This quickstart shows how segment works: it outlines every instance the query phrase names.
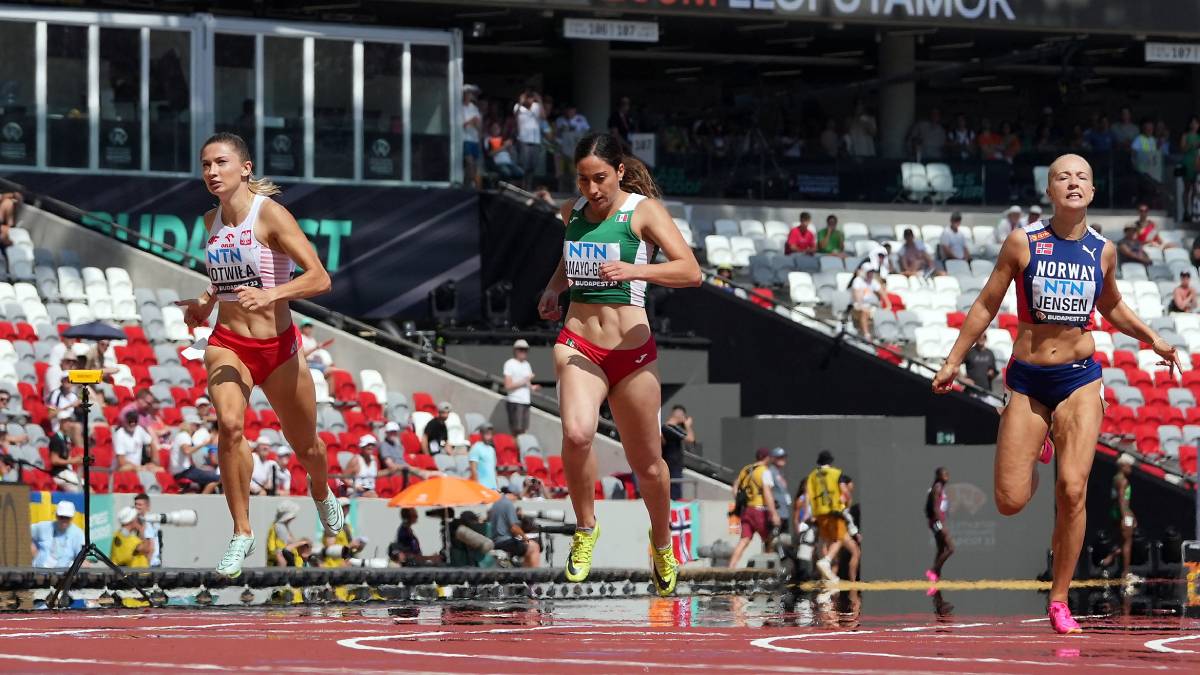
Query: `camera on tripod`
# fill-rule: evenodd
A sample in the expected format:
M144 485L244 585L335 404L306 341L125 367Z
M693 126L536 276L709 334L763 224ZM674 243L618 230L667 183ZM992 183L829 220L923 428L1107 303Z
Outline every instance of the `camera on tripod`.
M148 513L143 516L143 521L149 523L177 526L189 527L196 526L198 522L198 515L196 511L192 509L179 509L170 511L158 513Z

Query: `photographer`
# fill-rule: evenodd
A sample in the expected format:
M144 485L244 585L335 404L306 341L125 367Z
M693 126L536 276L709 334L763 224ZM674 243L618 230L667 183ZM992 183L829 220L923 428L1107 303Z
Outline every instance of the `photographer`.
M419 516L415 508L407 507L400 510L401 524L397 531L395 541L389 545L389 556L393 561L402 566L438 565L442 563L441 555L423 555L420 543L413 530Z
M523 567L538 567L541 548L535 537L527 534L521 527L521 511L514 505L518 497L504 487L501 499L494 503L488 513L488 521L495 547L508 553L514 561L520 559Z
M154 549L153 541L146 538L144 534L144 524L135 507L125 507L118 514L118 521L122 528L113 535L110 556L113 562L119 566L134 568L149 568L149 556L153 555Z
M294 536L290 529L290 524L298 514L300 510L299 505L289 499L278 504L275 520L268 534L267 543L267 562L268 566L293 567L302 567L307 556L311 551L311 543L309 539Z
M134 507L143 525L142 538L151 543L151 549L148 555L150 567L161 567L161 548L162 540L159 525L147 520L146 516L150 513L150 497L145 493L138 493L134 499Z
M663 458L668 466L671 480L670 495L672 500L680 500L682 496L682 482L684 463L684 450L692 448L696 441L692 418L687 412L685 407L681 405L674 405L660 432Z
M354 536L350 520L350 514L351 500L346 497L340 497L336 500L343 512L344 527L332 537L325 535L323 544L327 552L321 565L323 567L342 567L347 565L346 559L352 557L363 550L367 544L365 538L358 538ZM341 556L328 555L331 547L341 548Z
M471 511L464 511L459 517L451 521L448 529L452 534L450 546L450 565L457 567L478 567L493 549L493 542L486 535L487 526L480 522L478 515Z

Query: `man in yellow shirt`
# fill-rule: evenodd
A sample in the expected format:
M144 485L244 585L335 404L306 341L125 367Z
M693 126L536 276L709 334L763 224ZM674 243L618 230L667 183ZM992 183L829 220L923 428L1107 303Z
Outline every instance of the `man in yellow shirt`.
M154 541L142 538L144 530L144 524L137 511L134 507L124 507L118 514L118 518L121 528L113 537L110 553L110 558L119 566L134 568L149 568L149 555L153 550Z
M733 485L734 499L736 504L739 492L744 493L745 503L740 514L741 526L741 537L730 557L729 568L736 568L742 555L756 534L761 538L764 551L770 550L773 533L781 524L773 494L774 483L772 474L767 464L770 453L769 448L759 448L756 455L756 462L747 466L742 469Z
M844 546L850 554L850 579L856 579L859 557L859 548L853 536L858 533L856 526L845 511L849 499L840 480L843 471L833 466L833 456L829 450L821 450L817 460L817 467L808 476L805 482L805 498L817 523L819 543L826 548L823 557L816 561L815 565L824 578L836 582L837 578L832 569L832 562Z

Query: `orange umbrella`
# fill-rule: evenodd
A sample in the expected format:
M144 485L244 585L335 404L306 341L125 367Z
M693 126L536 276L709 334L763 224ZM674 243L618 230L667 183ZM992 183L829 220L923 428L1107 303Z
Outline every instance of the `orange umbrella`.
M493 503L501 498L501 494L476 482L452 476L441 476L416 483L393 497L387 504L391 507L446 507Z

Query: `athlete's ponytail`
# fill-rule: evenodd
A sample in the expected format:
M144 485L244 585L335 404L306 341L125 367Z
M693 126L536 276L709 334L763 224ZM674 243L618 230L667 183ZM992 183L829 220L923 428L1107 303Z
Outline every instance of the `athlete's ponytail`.
M228 145L233 149L243 163L252 159L248 145L242 137L230 132L218 132L209 137L203 145L202 149L214 143L223 143ZM255 178L252 172L248 180L248 189L255 194L266 196L273 196L281 193L281 188L267 178Z
M575 164L587 157L595 156L616 169L624 164L624 175L619 185L623 190L656 199L661 197L661 193L648 168L640 159L624 152L621 142L611 134L597 132L587 134L578 142L574 155Z

